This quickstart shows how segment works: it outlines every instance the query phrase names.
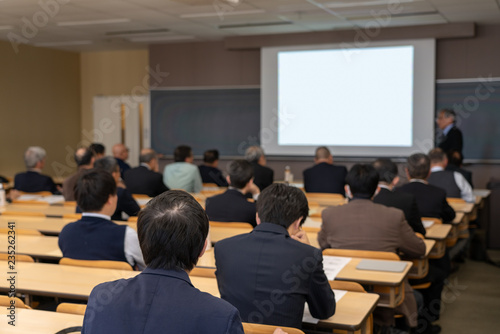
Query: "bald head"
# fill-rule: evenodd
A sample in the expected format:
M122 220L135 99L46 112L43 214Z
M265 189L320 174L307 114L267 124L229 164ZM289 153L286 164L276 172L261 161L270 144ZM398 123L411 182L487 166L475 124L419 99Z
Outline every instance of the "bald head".
M315 163L321 163L325 162L331 164L333 163L333 158L328 148L324 146L317 148L315 154Z
M128 158L128 149L124 144L118 143L119 144L115 144L112 148L112 153L114 157L123 160L127 160Z
M82 148L78 148L75 152L74 158L76 163L78 167L91 168L93 167L94 159L93 153L91 149L86 147L80 147Z

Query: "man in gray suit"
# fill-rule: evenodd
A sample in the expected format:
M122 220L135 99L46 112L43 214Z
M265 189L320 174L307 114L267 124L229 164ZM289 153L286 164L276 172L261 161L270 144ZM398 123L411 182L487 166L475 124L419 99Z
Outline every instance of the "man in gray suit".
M425 254L425 245L423 240L416 235L405 219L403 211L371 202L378 186L379 176L374 167L368 164L355 164L346 176L346 195L351 199L347 205L326 208L322 213L322 227L318 235L319 244L322 249L329 248L363 250L394 252L402 252L410 258L419 258ZM403 303L395 310L404 314L408 325L412 327L417 327L417 304L411 287L406 280L405 285L405 297ZM375 314L375 323L381 326L393 326L393 309L383 309L377 308Z

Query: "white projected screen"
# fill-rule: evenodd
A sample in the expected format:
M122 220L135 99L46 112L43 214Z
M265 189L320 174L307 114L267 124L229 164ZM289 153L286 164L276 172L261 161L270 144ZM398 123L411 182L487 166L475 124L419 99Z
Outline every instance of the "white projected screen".
M391 156L409 154L417 150L428 137L432 140L433 130L434 78L434 40L408 41L391 45L379 45L374 43L371 47L350 49L319 46L315 48L308 47L263 49L262 85L261 142L267 154L312 154L317 146L330 146L336 155L353 156Z

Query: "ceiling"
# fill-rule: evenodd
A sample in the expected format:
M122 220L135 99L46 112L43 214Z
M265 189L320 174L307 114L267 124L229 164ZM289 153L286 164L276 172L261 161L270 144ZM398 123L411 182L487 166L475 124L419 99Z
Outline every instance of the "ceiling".
M201 41L220 40L228 36L287 33L320 31L361 27L381 27L463 22L489 23L500 24L500 0L170 0L0 0L0 39L43 47L80 52L87 51L144 48L149 44L185 41Z

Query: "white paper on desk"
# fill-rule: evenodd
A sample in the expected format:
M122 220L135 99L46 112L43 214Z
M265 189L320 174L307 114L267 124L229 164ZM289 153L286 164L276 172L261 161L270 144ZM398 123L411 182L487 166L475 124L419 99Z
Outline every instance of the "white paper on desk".
M50 204L61 203L62 203L65 201L63 195L52 195L48 196L45 196L37 200L39 201L46 202Z
M350 262L352 258L344 257L328 256L324 256L323 259L323 265L325 273L329 281L334 280L340 271L344 268L346 264Z
M41 199L43 197L40 195L36 195L22 194L24 195L20 195L17 199L18 200L28 201L37 200Z
M307 302L305 305L303 317L302 322L317 324L320 320L311 316ZM346 290L339 290L333 289L333 290L335 297L335 301L337 305L339 301L347 292Z
M432 220L422 220L422 225L423 223L424 228L426 228L426 229L431 227L434 223L434 221Z

